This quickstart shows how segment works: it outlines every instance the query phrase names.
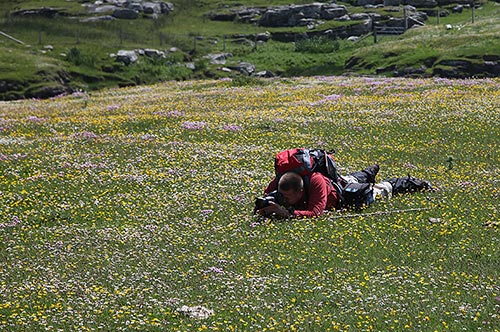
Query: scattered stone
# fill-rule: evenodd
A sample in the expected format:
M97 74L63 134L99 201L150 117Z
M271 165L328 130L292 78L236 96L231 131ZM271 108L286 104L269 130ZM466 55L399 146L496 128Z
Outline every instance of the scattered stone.
M155 58L157 59L165 57L165 53L161 51L154 49L144 49L144 55L148 57Z
M205 58L209 59L211 64L225 64L227 59L233 56L231 53L218 53L212 54L212 53L207 55L203 58Z
M125 64L128 65L132 63L135 63L138 59L138 57L135 51L119 50L116 55L116 60Z
M428 219L429 223L434 224L441 223L443 222L441 218L437 218L429 217Z
M256 77L266 78L270 78L275 77L274 73L270 72L272 71L265 70L264 71L260 71L256 73L255 74Z
M205 319L213 315L214 311L210 309L206 308L202 306L195 306L191 307L184 305L176 310L178 311L176 312L189 316L190 318L201 319Z
M255 67L253 64L246 62L240 62L239 65L235 66L228 66L229 69L238 71L243 74L248 75L252 75L255 71Z

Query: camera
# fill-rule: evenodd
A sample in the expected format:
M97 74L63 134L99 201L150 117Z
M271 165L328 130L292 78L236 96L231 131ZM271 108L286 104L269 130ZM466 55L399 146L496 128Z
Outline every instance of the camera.
M266 207L270 205L270 202L273 202L279 205L283 205L283 198L282 194L277 191L273 191L263 197L256 198L255 203L254 213L256 213L256 211Z

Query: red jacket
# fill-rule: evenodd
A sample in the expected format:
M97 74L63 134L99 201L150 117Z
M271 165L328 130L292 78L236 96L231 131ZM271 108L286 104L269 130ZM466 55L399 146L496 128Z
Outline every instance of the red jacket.
M313 173L310 179L309 185L305 188L301 200L293 206L294 210L294 217L312 217L322 215L325 210L329 210L338 207L339 201L339 196L335 189L331 184L330 179L320 173ZM277 189L277 180L275 177L264 191L265 195Z

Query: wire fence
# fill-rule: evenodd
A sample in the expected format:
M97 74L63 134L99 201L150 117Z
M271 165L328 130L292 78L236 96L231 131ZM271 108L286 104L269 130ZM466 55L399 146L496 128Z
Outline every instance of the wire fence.
M192 52L197 52L199 48L225 52L229 49L248 47L255 49L262 43L274 37L270 35L265 38L260 37L258 33L240 34L231 34L208 36L195 33L175 33L161 31L159 26L155 28L154 24L146 31L136 31L132 28L123 26L112 21L90 22L85 26L70 24L66 26L61 26L46 24L38 26L33 23L31 29L37 32L22 33L18 35L18 31L27 31L26 22L12 20L1 25L0 37L4 37L11 41L21 44L30 45L48 45L52 44L65 45L91 45L102 39L107 46L118 47L137 47L160 48L169 48L174 47ZM388 27L374 22L371 32L374 37L374 43L377 43L377 35L390 34L402 34L408 29L407 20L407 13L405 9L404 15L405 27ZM311 38L309 34L305 33L295 33L290 41L295 41L306 38ZM471 18L470 22L474 23L476 19L475 6L471 6ZM441 10L437 7L436 23L441 25Z

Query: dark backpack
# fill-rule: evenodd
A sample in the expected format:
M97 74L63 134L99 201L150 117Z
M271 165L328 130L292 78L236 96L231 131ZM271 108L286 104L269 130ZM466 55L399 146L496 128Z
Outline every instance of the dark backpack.
M293 172L299 174L303 179L306 187L309 185L310 177L313 173L318 172L329 178L334 183L338 183L339 176L336 163L332 155L333 152L327 152L321 149L312 149L296 148L294 149L284 150L276 155L275 160L275 170L277 181L285 172Z
M420 179L415 178L409 175L407 177L397 178L392 178L384 180L391 184L393 189L392 192L393 195L418 192L426 190L433 191L435 190L428 181Z

